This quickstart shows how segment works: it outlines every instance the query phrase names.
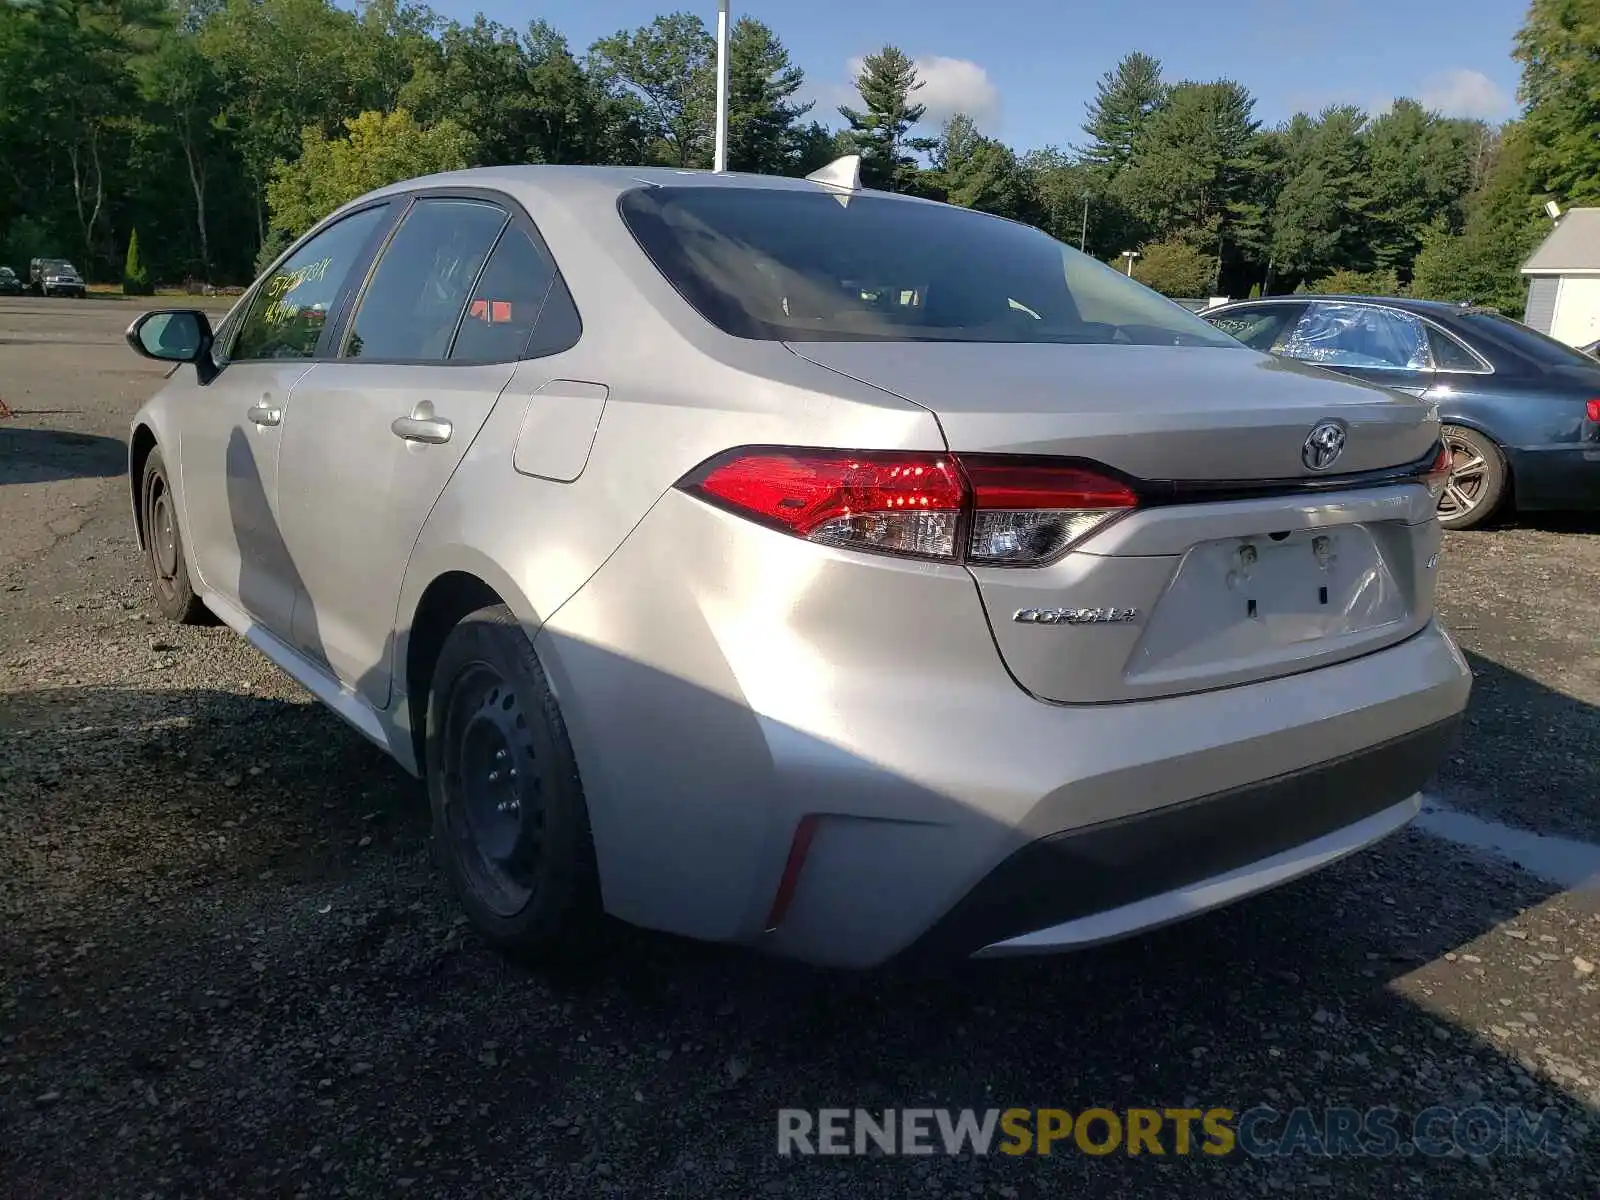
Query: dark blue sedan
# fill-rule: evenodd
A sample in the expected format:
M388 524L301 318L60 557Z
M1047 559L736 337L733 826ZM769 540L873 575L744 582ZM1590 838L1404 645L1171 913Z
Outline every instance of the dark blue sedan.
M1518 511L1600 508L1600 362L1494 311L1420 300L1300 295L1244 301L1207 308L1203 317L1253 347L1436 401L1452 459L1452 474L1440 501L1439 519L1447 528L1468 529L1513 506Z

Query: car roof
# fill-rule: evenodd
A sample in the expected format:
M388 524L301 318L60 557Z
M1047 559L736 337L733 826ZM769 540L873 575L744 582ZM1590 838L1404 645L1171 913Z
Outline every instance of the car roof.
M525 201L574 205L613 201L621 194L642 187L734 188L739 190L805 192L838 195L838 189L808 179L747 173L664 167L587 166L539 164L474 168L408 179L370 192L344 207L350 207L381 196L427 188L481 188L504 192ZM926 204L935 202L893 193L870 191L871 196L902 202Z
M1310 302L1356 303L1384 306L1428 316L1440 316L1457 315L1472 310L1471 306L1452 302L1402 297L1364 296L1360 295L1295 293L1297 294L1267 296L1231 301L1208 310L1212 311L1249 304L1271 303Z

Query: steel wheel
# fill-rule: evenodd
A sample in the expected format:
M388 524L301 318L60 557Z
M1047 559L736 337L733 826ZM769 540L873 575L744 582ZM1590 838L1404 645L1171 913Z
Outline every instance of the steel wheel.
M497 668L486 662L475 662L458 676L447 699L442 742L443 792L448 830L468 880L482 903L497 916L511 917L525 909L534 891L546 851L546 815L540 771L521 700Z

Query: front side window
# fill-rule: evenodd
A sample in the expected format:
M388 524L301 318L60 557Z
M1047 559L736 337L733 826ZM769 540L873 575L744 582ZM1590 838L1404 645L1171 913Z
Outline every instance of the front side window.
M446 358L471 290L508 216L503 209L482 201L440 198L419 200L408 213L390 241L369 280L354 319L343 356L388 361L438 361Z
M255 359L306 358L313 356L327 319L343 284L385 215L386 206L380 205L351 214L325 229L279 264L257 289L229 357L235 360Z
M1024 225L957 208L865 195L834 196L823 191L742 188L656 187L628 191L619 202L621 216L655 266L699 313L730 335L767 340L839 340L1180 345L1238 349L1238 343L1193 314L1112 269Z
M1254 349L1263 352L1274 352L1287 332L1294 328L1305 306L1289 303L1276 303L1227 310L1207 317L1211 324Z
M1332 302L1311 304L1280 350L1287 356L1322 366L1406 370L1431 370L1425 324L1411 314L1373 306Z

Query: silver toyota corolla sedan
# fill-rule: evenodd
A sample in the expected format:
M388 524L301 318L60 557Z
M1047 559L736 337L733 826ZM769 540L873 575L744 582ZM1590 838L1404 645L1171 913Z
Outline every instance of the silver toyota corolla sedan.
M428 177L381 189L333 213L264 274L215 330L193 310L146 313L128 332L141 354L183 364L131 424L130 473L138 533L161 612L184 622L215 614L428 786L441 856L471 920L492 943L537 958L589 945L601 916L839 966L1078 948L1167 923L1285 882L1399 830L1411 817L1467 701L1470 671L1433 614L1443 461L1436 415L1415 399L1255 352L1133 281L1025 226L953 207L859 189L848 161L807 180L650 169L507 167Z

